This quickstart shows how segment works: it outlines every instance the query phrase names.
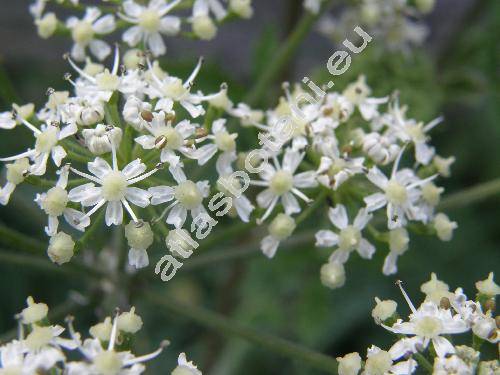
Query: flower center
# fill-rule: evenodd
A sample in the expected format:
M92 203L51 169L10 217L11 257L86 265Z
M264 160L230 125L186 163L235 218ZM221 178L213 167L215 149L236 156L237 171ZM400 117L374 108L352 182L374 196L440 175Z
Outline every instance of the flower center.
M415 334L422 337L431 338L438 336L442 330L442 322L438 319L433 317L425 316L417 321L415 325Z
M117 353L113 351L103 351L95 357L93 362L100 375L114 375L119 374L122 367L122 363Z
M50 152L55 145L56 147L58 140L58 129L53 126L49 126L46 130L36 136L35 150L40 153Z
M291 190L293 186L293 176L289 172L280 170L282 171L277 171L271 180L270 185L271 190L277 195L281 195Z
M42 207L45 212L50 216L60 216L65 209L68 202L68 193L62 188L57 186L50 189L47 193L45 198L42 202Z
M422 125L420 122L419 124L409 125L407 129L407 132L410 137L416 142L421 142L425 141L425 134L423 131Z
M152 10L146 10L142 12L142 13L139 17L139 26L145 30L149 32L155 32L159 29L160 23L160 17L158 13Z
M215 136L215 142L218 148L222 151L230 151L234 150L236 146L234 138L227 132L223 131L224 132L218 132Z
M118 171L113 171L103 178L102 183L102 197L108 201L118 201L124 198L126 190L128 184L127 180L125 176L122 172Z
M116 75L110 73L108 69L105 70L105 71L96 75L96 82L99 89L104 90L111 91L115 91L118 87L120 82L120 78Z
M390 180L385 190L385 194L389 202L394 203L392 204L400 205L404 204L407 200L407 189L403 185L398 182L394 180Z
M87 21L79 21L74 27L72 31L72 37L75 42L81 44L85 44L89 42L93 39L94 35L94 31L93 31L91 23Z
M180 148L183 144L183 139L181 134L176 130L169 126L162 129L158 138L156 142L159 148L167 147L168 149L175 150Z
M339 248L343 250L352 250L358 246L361 239L361 234L359 230L354 228L351 224L344 229L341 230L339 237Z
M190 209L197 207L201 204L203 197L197 186L194 182L188 180L180 183L175 189L175 197L185 208Z
M331 177L333 177L338 173L345 169L346 165L346 164L345 160L341 159L335 159L333 163L328 170L328 175Z
M189 91L183 85L182 81L178 78L172 78L167 81L163 86L163 91L164 95L175 100L179 100Z
M7 173L6 177L8 181L16 185L24 181L24 174L29 168L29 162L27 158L24 158L17 160L13 163L6 165Z
M52 329L49 327L42 327L34 326L33 330L27 337L25 341L28 348L32 350L37 350L41 348L49 343L53 337Z

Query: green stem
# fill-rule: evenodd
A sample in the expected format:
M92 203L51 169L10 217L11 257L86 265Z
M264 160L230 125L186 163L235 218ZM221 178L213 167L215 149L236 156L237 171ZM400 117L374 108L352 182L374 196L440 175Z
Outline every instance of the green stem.
M296 220L295 220L297 225L301 223L305 220L313 213L322 205L327 196L329 191L325 189L323 189L318 195L315 199L312 204L311 204L298 216Z
M446 196L439 205L438 208L442 210L450 209L451 208L464 207L495 196L500 196L500 177L491 181L479 184L450 195Z
M4 67L0 63L0 98L4 100L5 104L10 105L15 102L19 102L19 97L15 90L13 85Z
M105 208L101 208L100 211L95 218L92 224L86 229L84 233L76 243L75 248L75 252L77 252L84 248L89 242L91 240L94 238L97 231L101 227L104 220L105 212Z
M329 1L324 1L322 10L317 15L307 12L298 23L295 28L278 50L273 58L270 62L267 68L259 78L247 96L244 101L250 105L256 105L264 96L264 94L269 87L277 77L295 53L317 20L328 6Z
M0 224L0 241L3 245L16 250L25 250L29 252L36 253L42 253L46 251L47 247L44 243L38 240L32 238L24 234L13 229L9 228L2 224Z
M418 352L414 354L415 359L419 364L421 367L428 371L432 374L433 372L433 367L431 363L420 353L419 354Z
M260 245L260 241L255 242L245 246L241 246L236 249L232 247L220 250L207 252L206 254L200 255L193 255L190 259L186 261L181 270L190 271L208 265L219 264L223 262L239 259L246 256L259 255ZM295 235L284 241L283 245L288 251L299 248L304 245L310 243L314 237L315 231L306 231L299 234Z
M183 316L203 326L228 336L236 336L255 344L261 348L275 352L303 363L307 363L312 367L331 373L336 373L337 367L337 361L333 358L282 338L258 331L231 320L224 316L201 307L192 306L175 301L171 298L166 298L153 292L145 292L144 296L150 303L157 306L168 310L176 316Z

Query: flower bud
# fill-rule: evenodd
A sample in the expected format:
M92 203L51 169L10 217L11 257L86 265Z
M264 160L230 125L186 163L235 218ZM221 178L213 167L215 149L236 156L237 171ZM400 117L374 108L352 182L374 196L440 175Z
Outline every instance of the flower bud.
M209 16L204 15L201 15L193 17L192 22L192 29L195 35L199 38L203 40L210 40L214 38L217 32L217 27Z
M50 13L46 13L43 17L35 20L35 25L37 26L37 30L38 34L41 38L46 39L53 35L56 30L58 21L56 15L51 12Z
M354 352L345 355L344 357L338 357L336 358L339 363L338 368L338 375L357 375L361 368L361 358L358 352Z
M455 162L455 157L444 158L437 155L433 158L433 164L439 174L440 175L444 177L449 177L451 173L450 174L450 169L451 165Z
M18 116L19 117L23 119L27 119L31 117L34 113L35 107L33 103L28 103L23 105L19 105L15 103L13 103L12 107L16 112Z
M434 8L435 4L435 0L416 0L415 3L418 10L423 13L427 13L431 12Z
M407 251L409 242L409 236L407 230L404 228L397 228L389 232L389 243L390 251L400 255Z
M292 234L296 227L295 222L293 218L285 214L281 213L276 216L270 224L268 229L270 234L277 239L281 241L287 238Z
M365 365L365 372L371 374L384 374L388 373L393 363L390 354L386 351L380 350L368 356Z
M47 215L56 217L62 215L65 209L68 202L68 194L65 189L64 189L59 186L55 186L47 191L47 192L41 201L41 206Z
M143 324L141 317L135 313L135 307L132 307L129 312L122 313L118 317L117 326L119 330L124 332L133 334L140 330Z
M381 300L377 297L375 298L376 304L375 308L372 311L372 316L376 322L383 322L393 316L396 311L397 307L397 303L392 300Z
M322 284L329 288L333 289L341 287L345 284L345 271L343 265L339 263L334 262L330 262L323 265L320 270L320 276Z
M91 336L103 342L106 342L110 340L112 329L111 317L106 317L104 321L93 326L89 329L89 334L90 332Z
M48 306L43 303L35 303L32 297L30 295L27 299L27 303L28 307L24 308L21 313L22 324L32 324L40 321L46 318L48 311Z
M123 62L124 66L128 69L136 69L142 64L144 60L143 55L141 50L137 49L131 49L127 50L123 57Z
M50 238L48 250L48 255L51 260L55 263L59 265L69 262L72 257L74 253L74 247L75 243L71 237L67 234L63 232L60 232Z
M495 283L493 279L494 277L494 273L490 272L487 279L480 281L476 282L475 285L479 293L489 298L494 297L499 294L500 294L500 286Z
M125 227L125 236L130 247L136 249L145 249L149 248L152 244L154 240L154 235L148 222L138 222L130 221Z
M26 158L16 160L15 162L6 165L7 171L6 177L8 182L13 183L11 184L17 185L24 181L25 177L25 173L29 170L29 160Z
M455 230L458 226L456 222L451 222L448 216L442 213L438 213L435 217L433 223L435 229L438 237L442 241L449 241L452 239L454 228Z
M251 5L251 0L230 0L229 3L229 7L231 11L232 11L239 16L243 18L251 18L253 14L253 9Z
M441 187L437 187L435 184L431 183L426 183L422 188L422 196L425 201L425 202L434 207L438 205L440 198L441 195L444 190L445 189Z
M115 127L109 130L108 130L106 126L102 124L98 124L94 129L85 129L82 131L82 135L89 150L95 155L101 155L111 151L111 145L110 140L117 148L121 142L122 136L122 132L121 128Z

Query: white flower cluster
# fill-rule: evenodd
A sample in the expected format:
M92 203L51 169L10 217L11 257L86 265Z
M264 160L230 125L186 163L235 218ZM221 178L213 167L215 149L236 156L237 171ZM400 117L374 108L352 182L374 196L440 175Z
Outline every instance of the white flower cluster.
M7 165L7 182L0 192L0 203L6 204L17 185L24 181L54 186L34 199L49 218L45 232L51 237L47 254L57 264L68 262L74 254L75 243L71 235L61 230L59 221L61 217L77 231L84 232L91 224L91 217L99 210L105 210L105 222L108 226L124 224L124 210L131 220L124 229L130 247L129 264L140 269L150 264L147 251L154 241L152 223L164 218L170 228L179 231L186 225L188 212L192 218L190 232L208 231L216 223L209 215L206 206L218 216L227 214L244 222L255 221L259 224L270 218L269 235L262 240L261 249L269 257L273 257L281 241L289 238L297 226L293 216L301 213L304 206L320 198L328 197L336 206L328 209L328 217L338 231L321 230L316 234L317 246L337 248L321 271L323 283L331 287L342 286L345 276L343 266L354 249L364 258L371 258L376 248L361 233L367 228L375 240L388 244L390 251L383 268L385 274L396 273L396 258L408 249L409 236L406 228L412 221L444 240L449 240L456 225L441 213L434 213L443 189L432 183L437 175L448 176L452 160L439 157L429 142L429 131L441 121L437 119L425 125L405 116L406 107L400 107L397 98L373 98L363 76L340 92L330 92L315 99L297 86L292 94L284 84L286 94L276 107L266 112L252 109L245 103L234 104L227 95L228 87L223 83L219 91L208 95L192 88L202 65L201 59L186 80L169 74L146 54L133 50L125 52L120 70L120 53L116 47L114 64L111 70L89 60L82 68L67 56L68 62L78 75L74 80L69 73L64 77L74 86L74 92L49 90L47 104L35 114L34 105L13 105L11 111L0 113L0 128L13 131L19 126L27 127L34 135L34 146L15 156L0 159L13 162ZM259 132L254 143L263 147L243 150L236 137L246 126ZM188 178L190 174L197 175L216 156L216 178L211 181ZM388 232L383 233L375 229L376 217L383 207L386 211ZM400 168L403 156L414 152L415 162L412 168ZM49 157L57 168L57 182L40 178L50 173ZM162 205L164 211L158 216L142 209L150 206ZM348 211L365 204L350 224ZM256 196L257 211L250 198L256 189L262 189ZM380 169L392 164L392 170L387 176ZM76 164L86 164L88 172L82 171ZM259 176L251 179L242 169ZM158 171L168 166L168 173ZM213 193L208 204L203 202Z
M362 368L362 374L412 374L420 365L430 373L438 375L456 374L467 375L471 374L492 375L500 373L500 364L498 359L488 360L480 351L482 346L490 344L497 345L500 341L500 321L499 316L494 317L495 299L500 292L500 287L493 281L493 273L490 273L487 279L476 283L478 293L475 300L468 300L461 287L450 293L448 285L441 281L433 273L430 280L421 286L421 291L427 296L420 307L416 309L399 282L397 282L412 312L407 321L400 320L397 310L397 302L389 300L382 301L376 298L376 305L372 312L375 322L389 331L398 335L398 339L387 352L373 345L368 350L366 360L363 364L359 354L355 352L338 358L340 375L357 375ZM473 342L471 346L453 344L452 337L472 331Z
M356 6L348 7L337 17L327 15L322 18L318 26L320 33L336 41L342 41L345 37L344 30L351 30L355 25L360 25L372 35L375 40L384 41L383 45L387 50L409 52L412 46L417 46L422 44L428 34L428 27L420 19L426 14L431 12L435 5L435 0L417 0L413 1L403 0L362 0ZM319 0L305 0L305 3L315 4L319 8Z
M195 37L205 40L213 39L216 35L218 25L233 15L243 18L250 18L253 14L251 0L233 0L225 1L227 5L218 0L197 0L193 1L179 0L150 0L146 2L134 0L116 1L108 1L104 0L98 5L89 5L79 4L79 0L36 0L30 7L30 11L34 19L39 35L43 38L49 38L57 32L70 34L73 41L71 55L75 60L85 61L87 48L97 60L104 60L111 52L111 46L101 38L120 29L126 29L122 35L122 41L132 48L142 46L149 49L155 57L166 53L166 47L162 36L174 36L183 33L182 24L190 24L192 33ZM71 16L64 22L59 20L54 12L46 10L50 3L65 5L76 10L84 9L85 13L81 17ZM192 11L190 17L175 15L171 13L190 7Z
M143 373L145 369L144 363L153 359L161 353L168 342L163 342L158 349L151 353L136 357L130 350L131 341L136 333L140 330L143 324L141 317L135 313L133 306L129 312L117 313L113 320L109 317L88 329L91 337L83 340L81 334L74 330L72 317L67 318L69 338L63 338L62 335L65 330L62 326L50 324L48 317L49 307L45 304L40 302L36 303L32 297L27 297L27 306L17 315L19 326L19 337L5 344L0 347L0 374L30 374L48 373L74 375L88 374L93 375L134 375ZM202 375L192 362L188 362L184 353L180 353L178 366L171 373L175 375L181 374ZM71 360L67 357L75 358L77 352L82 360Z

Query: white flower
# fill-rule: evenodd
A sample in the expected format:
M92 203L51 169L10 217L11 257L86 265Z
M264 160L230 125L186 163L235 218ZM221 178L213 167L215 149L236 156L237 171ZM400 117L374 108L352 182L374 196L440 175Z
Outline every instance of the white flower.
M74 43L71 54L74 59L82 62L86 58L85 49L88 46L93 55L100 60L104 60L111 52L110 46L105 42L97 38L95 36L109 34L115 30L115 20L114 16L109 14L101 17L101 11L95 7L88 7L84 16L81 20L75 17L71 17L67 20L66 25L70 30Z
M260 246L262 251L268 258L272 258L275 254L280 243L282 241L289 237L293 232L295 230L296 224L292 217L281 213L276 216L271 222L268 228L270 234L262 239Z
M428 138L427 133L444 120L441 116L424 125L422 122L418 122L412 119L405 119L405 111L400 109L397 100L390 113L393 115L394 123L392 129L398 137L400 139L404 142L412 142L415 150L415 157L416 161L424 165L428 165L435 153L435 149L427 144Z
M353 352L346 355L342 357L337 357L336 359L339 363L338 367L338 371L339 375L357 375L361 368L361 358L358 352Z
M180 3L180 0L175 0L168 3L164 0L150 0L147 6L140 5L132 0L128 0L123 3L124 14L119 14L119 17L135 25L125 31L122 38L130 47L134 47L142 41L150 49L154 56L159 56L164 54L166 50L161 34L170 35L176 35L180 30L181 20L177 17L167 15L172 9Z
M242 221L248 222L251 214L255 207L253 205L250 201L243 193L245 190L245 186L242 186L240 181L237 177L233 176L233 169L231 165L238 158L234 152L225 152L217 159L216 167L219 177L217 181L217 189L232 199L232 206Z
M238 135L237 133L228 133L228 132L225 126L226 119L216 119L212 125L212 134L209 134L204 137L197 140L197 142L201 142L207 139L212 140L213 143L206 144L196 149L193 153L193 157L198 160L198 165L204 165L219 151L229 154L234 154L236 147L236 143L235 141Z
M53 236L57 233L59 224L59 216L63 215L67 222L76 229L82 231L90 224L90 219L83 213L67 206L69 200L66 188L68 180L69 169L69 165L65 165L62 169L58 171L59 177L55 187L51 188L45 193L37 194L35 201L45 212L48 216L48 224L45 228L45 232L50 236Z
M366 120L370 120L377 116L378 116L378 105L388 102L388 97L380 98L375 98L369 97L371 90L366 83L366 78L364 75L360 75L356 81L348 85L343 92L343 96L349 100L353 104L357 106L362 116Z
M87 212L85 216L89 217L101 207L107 203L105 219L107 225L120 225L123 220L123 206L127 211L136 223L138 220L128 202L140 207L145 207L149 205L151 195L145 190L131 186L136 183L145 179L158 171L158 167L146 173L146 165L142 163L140 159L136 159L127 165L121 170L118 169L116 151L113 144L112 151L113 166L112 167L103 159L98 157L92 162L88 162L88 170L93 174L90 175L71 168L73 172L93 182L76 187L69 192L69 200L80 203L85 207L94 206L91 210ZM96 188L95 183L99 185Z
M328 230L321 230L316 233L316 246L323 247L331 247L336 246L337 248L329 258L330 262L334 262L344 264L348 259L351 252L356 250L360 256L366 259L370 259L375 251L375 247L364 238L361 233L373 216L368 213L366 209L360 209L353 222L353 224L349 224L349 219L344 205L339 204L334 208L330 208L328 212L328 216L332 224L341 231L338 233Z
M35 303L33 297L29 296L26 301L27 303L27 307L23 309L20 314L23 324L31 324L36 323L46 318L48 311L48 306L44 303Z
M341 157L337 156L331 157L322 156L320 162L317 172L318 176L318 180L321 184L334 190L337 190L340 185L356 174L364 172L365 168L363 164L365 159L362 157L357 158Z
M191 88L197 75L200 71L203 60L201 57L196 66L187 80L183 82L180 78L167 75L163 77L159 77L157 73L153 68L148 60L152 81L146 92L152 99L159 98L155 108L157 110L162 110L166 112L170 112L175 102L177 102L194 118L206 113L200 103L205 100L209 100L213 98L214 94L205 96L199 92L196 94L191 93Z
M77 342L72 339L67 339L59 337L64 331L64 328L58 325L50 326L42 326L32 325L32 329L23 342L29 350L36 352L48 347L52 347L58 349L63 348L71 350L75 349L77 346Z
M6 111L0 113L0 129L5 129L9 130L14 128L17 125L22 123L22 119L29 119L33 115L34 111L34 104L30 103L20 106L14 103L12 106L12 111Z
M364 198L367 208L371 212L387 206L387 225L389 229L394 229L406 225L407 220L418 220L425 221L426 218L416 203L421 193L418 188L427 183L437 176L434 176L421 180L414 175L413 171L409 169L397 170L404 148L403 148L394 162L390 178L389 179L376 167L372 167L367 174L367 178L378 187L383 190L383 193L375 193Z
M151 246L154 240L154 235L149 223L141 221L137 222L131 221L129 223L125 228L125 236L130 247L128 255L129 264L137 269L145 267L149 265L149 258L146 250Z
M159 186L150 188L148 192L152 195L151 204L156 205L173 201L162 213L162 217L169 211L166 222L178 228L182 227L186 220L188 211L190 211L192 218L196 219L199 215L208 214L202 203L204 198L208 197L209 193L209 185L208 181L204 181L194 182L187 179L182 168L182 164L179 164L175 167L169 167L170 172L174 178L178 185L176 186Z
M449 353L455 353L455 349L448 339L442 336L445 335L462 333L469 330L468 325L462 319L460 315L453 315L449 309L442 309L432 302L424 302L417 311L413 305L401 286L400 286L404 296L408 303L412 312L409 317L409 322L404 322L400 319L391 327L383 325L383 327L392 332L398 334L409 335L416 336L415 340L421 347L426 348L431 341L435 350L439 357L443 357ZM399 357L407 353L394 353Z
M397 272L397 258L403 254L408 250L409 238L408 231L404 228L397 228L389 231L389 248L390 250L384 261L383 270L383 275L389 275L393 274Z
M457 223L450 220L446 214L442 213L438 213L434 218L433 225L436 231L438 238L442 241L450 241L453 235L453 231L458 227Z
M129 312L125 312L118 315L117 320L117 326L118 330L122 331L122 332L134 334L142 328L143 322L140 316L135 313L135 307L132 307Z
M450 170L451 165L455 162L455 157L452 156L447 158L444 158L438 155L434 156L434 157L432 162L434 166L439 174L440 175L444 177L449 177L451 173Z
M181 353L178 358L178 366L172 371L171 375L202 375L202 372L198 370L196 365L191 361L187 361L187 359L185 353Z
M0 347L0 359L1 367L0 372L4 374L12 374L29 375L41 372L47 372L59 362L63 362L65 358L63 353L59 349L51 347L46 347L35 352L31 352L23 341L13 340L13 341Z
M70 124L62 128L60 128L58 123L49 123L42 125L41 129L36 128L35 126L23 119L22 121L25 126L33 132L36 140L34 149L29 149L25 152L14 156L0 159L0 161L10 161L28 157L33 159L34 163L30 168L29 173L39 176L45 174L48 158L51 157L55 165L59 167L63 158L66 156L66 152L63 147L59 145L60 141L78 132L76 124Z
M135 96L131 94L127 99L124 105L122 113L124 119L128 124L132 125L135 129L139 131L143 131L147 127L145 125L153 119L153 114L151 113L152 107L149 102L144 102Z
M268 163L264 164L263 171L259 173L262 180L258 181L253 180L249 181L251 185L266 187L266 189L257 195L257 202L260 207L267 208L267 210L259 221L262 222L271 214L280 199L287 215L291 215L301 211L300 205L294 195L309 203L311 200L298 189L317 187L316 175L315 171L309 171L295 174L298 167L304 157L304 153L300 153L289 148L286 149L283 157L281 166L276 157L272 157L274 166Z
M111 145L112 141L115 147L119 147L120 143L122 139L122 129L118 127L107 126L103 124L97 124L94 129L82 129L82 135L86 145L90 152L95 155L101 155L110 152L112 148Z
M490 298L492 298L499 294L500 294L500 286L495 283L494 278L494 273L490 272L486 280L479 281L475 283L476 288L480 294L482 294Z
M7 182L0 190L0 204L4 205L8 204L11 195L14 191L17 185L23 182L25 178L29 171L30 166L28 158L21 158L16 160L12 163L6 165L7 172L6 175Z
M415 371L417 364L415 360L411 359L394 364L390 353L381 349L374 345L372 345L368 350L363 375L380 375L384 374L407 375L411 374Z
M470 375L474 374L474 368L470 365L469 365L458 356L456 355L452 355L448 357L436 357L434 360L433 370L433 374L438 375L461 374L466 375Z
M166 163L173 167L177 166L180 162L180 158L176 153L176 151L187 157L194 158L193 151L193 147L189 145L190 141L188 138L195 134L196 126L188 120L184 120L173 126L166 116L165 112L161 111L157 113L153 113L153 117L150 123L146 122L142 125L151 135L143 135L135 138L135 142L141 145L145 150L156 149L161 150L160 157L160 161Z
M210 40L214 38L217 32L217 27L210 16L210 10L214 13L218 21L222 20L226 15L227 13L218 0L195 0L193 7L192 16L190 20L194 34L201 39L206 40Z
M400 151L400 148L391 137L374 132L372 132L363 136L362 144L363 150L370 158L378 164L386 165L394 160L397 156Z
M372 312L372 316L376 323L384 322L388 319L393 316L396 311L397 307L397 303L392 300L381 300L377 297L375 297L376 305Z
M115 317L110 335L107 339L108 343L107 348L103 348L100 339L87 339L81 344L79 338L79 334L75 333L71 322L68 323L71 336L79 343L78 349L84 356L87 362L73 362L67 363L65 367L68 375L95 374L134 375L140 374L144 372L145 368L142 363L150 360L158 356L162 351L167 342L163 342L157 350L149 354L137 357L128 351L116 351L115 348L118 332L119 317ZM133 315L133 310L130 311Z

